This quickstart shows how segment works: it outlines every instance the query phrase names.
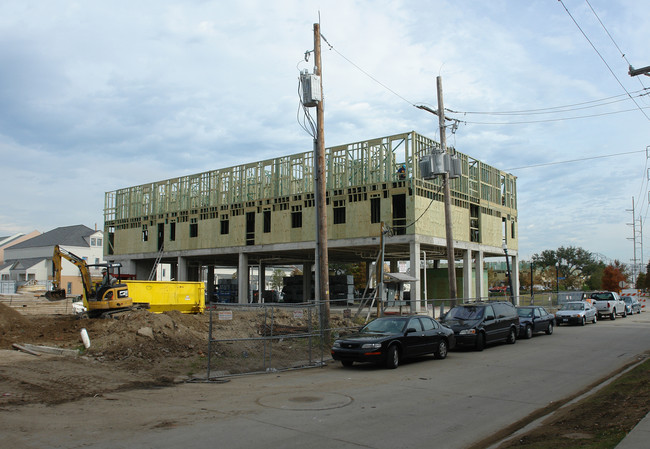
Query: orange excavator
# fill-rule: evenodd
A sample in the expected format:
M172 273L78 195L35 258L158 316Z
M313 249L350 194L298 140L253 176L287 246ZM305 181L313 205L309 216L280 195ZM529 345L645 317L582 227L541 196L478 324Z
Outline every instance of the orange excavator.
M66 298L66 290L61 288L61 278L62 260L66 259L75 265L80 270L83 287L83 304L87 311L89 318L106 316L133 308L133 301L129 294L127 285L119 283L111 274L114 269L118 270L117 280L120 276L119 270L122 264L105 263L88 265L84 259L56 245L54 249L52 261L53 265L53 281L52 290L46 292L45 297L50 300L60 300ZM103 267L106 271L103 281L93 284L89 267Z

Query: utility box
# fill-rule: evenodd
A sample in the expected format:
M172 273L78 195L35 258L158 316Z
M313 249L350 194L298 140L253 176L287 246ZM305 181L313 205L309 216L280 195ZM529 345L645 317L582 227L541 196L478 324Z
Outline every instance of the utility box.
M302 104L306 107L315 107L321 99L320 77L316 75L303 72L300 76L301 91L302 97Z
M166 311L177 310L183 313L190 314L204 313L205 305L205 286L203 282L148 281L129 280L122 282L128 286L129 295L133 300L134 303L143 303L148 304L149 311L155 313L162 313Z

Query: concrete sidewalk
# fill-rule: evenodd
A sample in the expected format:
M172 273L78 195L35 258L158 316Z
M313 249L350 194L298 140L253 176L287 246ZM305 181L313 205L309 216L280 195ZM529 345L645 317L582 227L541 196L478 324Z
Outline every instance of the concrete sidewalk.
M616 449L644 449L650 447L650 413L649 412L630 432L616 447Z

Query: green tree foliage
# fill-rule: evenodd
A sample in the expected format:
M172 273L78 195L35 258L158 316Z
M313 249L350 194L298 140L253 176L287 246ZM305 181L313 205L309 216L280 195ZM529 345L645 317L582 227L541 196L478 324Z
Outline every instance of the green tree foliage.
M604 272L605 267L604 263L600 262L599 264L585 281L584 288L586 290L600 290L602 287L602 280Z
M272 289L277 290L282 290L283 286L283 279L285 275L285 272L277 269L273 271L272 277L270 283Z
M645 289L646 287L646 274L644 273L640 273L637 277L635 288L640 289Z
M557 267L558 277L566 278L560 282L560 289L567 289L582 288L585 281L598 269L599 263L591 252L578 247L569 246L571 247L561 247L556 250L544 250L539 254L535 254L531 257L535 265L541 268Z
M604 269L602 281L602 289L608 291L620 291L619 283L622 281L627 281L626 277L616 265L610 264Z

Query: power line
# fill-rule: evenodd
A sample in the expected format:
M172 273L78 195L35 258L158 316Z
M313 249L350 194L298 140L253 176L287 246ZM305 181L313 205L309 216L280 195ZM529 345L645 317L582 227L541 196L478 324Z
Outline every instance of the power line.
M596 117L616 114L646 109L650 109L650 106L647 107L630 109L596 114L568 117L554 119L532 120L525 121L503 122L482 122L466 121L458 119L461 122L466 124L483 125L508 125L529 124L538 123L553 122L573 120L579 119Z
M590 3L589 0L585 0L587 4L602 27L611 40L612 42L628 65L628 67L631 67L631 64L612 36ZM641 85L645 88L645 87L640 77L636 77Z
M545 163L537 164L526 166L505 169L504 171L511 171L523 169L540 167L545 166L557 165L569 163L579 162L589 160L599 159L619 156L632 154L636 154L641 152L645 152L645 150L638 150L636 151L626 152L603 155L570 160L560 161Z
M570 112L575 110L579 110L597 107L629 100L630 99L627 94L620 94L615 96L609 97L603 99L590 101L568 105L544 108L524 110L506 111L457 111L446 108L445 110L451 113L485 115L525 115L548 114L560 112ZM648 89L641 89L632 93L637 94L637 97L648 95L650 92L644 92ZM621 97L627 97L617 100L612 100ZM639 92L643 92L645 93L638 94Z
M638 109L641 111L648 121L650 121L650 118L640 106L632 97L625 87L616 75L613 70L586 34L579 25L575 19L564 4L563 0L558 0L562 5L565 10L576 26L583 35L606 66L609 70L612 75L616 80L621 87L633 100Z

